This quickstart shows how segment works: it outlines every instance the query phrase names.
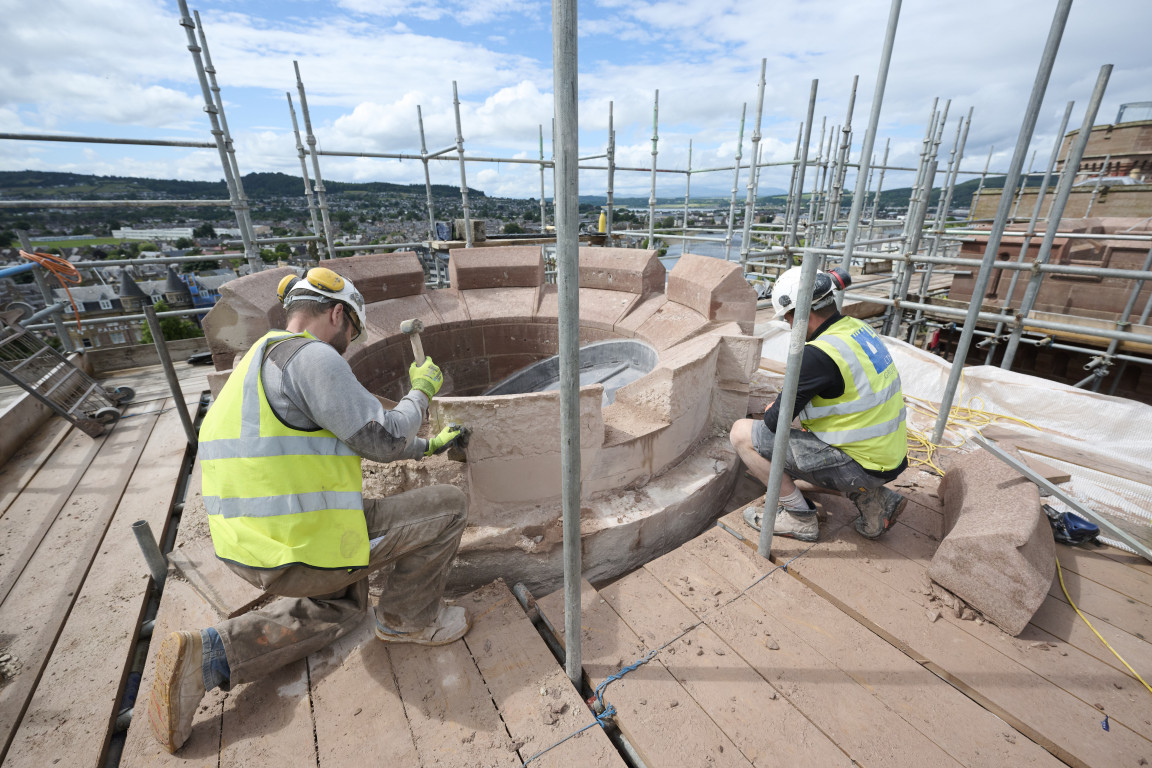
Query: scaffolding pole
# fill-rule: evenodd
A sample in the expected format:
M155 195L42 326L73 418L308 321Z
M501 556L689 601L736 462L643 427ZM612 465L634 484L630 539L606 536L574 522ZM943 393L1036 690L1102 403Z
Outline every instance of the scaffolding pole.
M304 186L304 194L310 217L313 235L318 238L322 237L320 225L318 218L316 204L307 167L307 157L301 137L291 93L286 92L289 109Z
M1036 233L1036 226L1051 176L1055 166L1075 101L1069 101L1063 114L1047 167L1040 187L1031 217L1019 250L1017 261L1022 263L1025 259L1032 239ZM1019 271L1013 272L1001 306L1006 320L1010 319L1009 314L1011 304L1020 275ZM991 365L994 357L999 338L1003 331L1005 321L1001 321L996 325L984 364ZM1049 221L1048 226L1053 225Z
M432 188L430 177L430 167L421 105L417 105L418 128L421 150L421 158L425 183L426 201L426 209L428 220L430 241L438 239L435 227L435 218Z
M197 23L189 15L186 0L178 0L181 17L179 24L186 29L187 47L192 57L199 81L204 102L204 110L209 116L213 136L215 140L230 199L230 203L244 242L245 255L253 271L258 271L264 267L251 240L251 231L245 224L246 209L247 203L246 198L242 199L242 184L229 157L229 138L221 125L223 110L214 102L211 87L201 54L202 50L196 34Z
M301 104L301 112L305 126L305 136L312 162L315 181L313 186L321 216L324 232L325 251L319 255L321 259L334 257L334 247L333 236L325 188L321 174L317 149L317 140L313 132L311 122L304 85L301 76L298 61L293 61L298 93Z
M691 181L693 144L690 138L688 146L688 171L685 176L685 195L683 211L683 233L684 239L682 243L681 255L687 254L688 232L688 222Z
M933 443L939 444L946 426L972 338L980 308L991 276L991 267L996 258L1012 201L1010 195L1002 195L989 237L980 269L974 284L972 301L967 312L963 329L940 406L939 413L931 439ZM1005 181L1005 189L1013 187L1018 180L1027 150L1031 141L1040 108L1071 7L1071 0L1059 0L1047 40Z
M762 58L759 78L756 111L753 130L751 137L750 163L742 238L740 249L740 261L743 271L746 267L750 248L752 220L755 208L756 185L757 179L756 167L759 160L759 149L761 138L761 127L765 86L766 58Z
M1039 269L1047 263L1056 234L1058 223L1063 214L1075 177L1075 169L1079 167L1098 110L1111 73L1112 65L1106 65L1101 68L1089 103L1086 109L1084 121L1065 163L1064 170L1068 172L1062 174L1049 216L1047 228L1033 266L1033 274L1027 285L1001 365L1001 369L1010 370L1019 343L1023 320L1031 311L1038 295L1044 272ZM973 301L978 307L983 295L982 291L980 296L973 295Z
M606 151L608 166L606 197L607 207L606 226L609 242L612 241L614 221L614 193L615 159L614 103L610 100L608 119L608 142Z
M725 261L731 260L731 246L734 224L736 200L739 183L741 165L744 129L747 105L745 102L742 106L738 139L735 157L735 172L730 197L730 203L725 240Z
M805 248L802 253L801 279L797 294L797 303L793 313L786 370L781 393L777 401L778 415L773 444L773 457L787 457L802 358L807 339L812 293L820 256ZM767 559L770 555L784 471L785 461L779 460L770 462L769 479L766 490L758 546L758 554Z
M581 629L581 540L580 535L581 479L579 381L578 142L577 0L553 0L554 95L556 116L554 154L556 160L555 213L557 232L557 276L559 300L559 340L561 411L562 508L564 571L566 673L578 691L582 684Z
M546 228L545 175L544 154L543 127L540 123L539 128L540 190L539 209L540 207L540 230L541 234L545 234Z
M800 204L803 194L805 171L807 163L809 144L818 88L818 79L813 79L811 83L809 101L806 119L804 125L804 136L801 145L801 157L796 180L796 194L798 202L789 229L785 244L788 249L796 245L800 211ZM788 257L790 262L793 256L789 253Z
M900 13L902 0L892 0L870 112L868 125L865 131L860 157L860 166L857 173L856 186L852 201L847 229L845 235L843 256L841 260L841 267L846 271L850 270L852 252L855 247L860 218L867 192L868 165L873 155L875 141ZM842 306L842 295L837 295L838 306ZM887 161L887 147L885 153L885 164ZM881 170L881 183L884 174Z
M465 163L460 106L460 102L458 97L457 82L453 81L452 85L453 91L453 100L456 130L456 149L459 160L461 195L466 247L471 248L473 244L471 221Z
M229 129L220 88L216 78L216 71L212 62L204 28L197 10L193 12L203 57L204 69L207 76L214 103L218 114L230 168L235 179L236 194L239 205L235 211L246 253L254 271L264 268L262 262L253 260L253 256L259 257L259 249L256 244L256 238L251 218L250 206L244 189L232 138ZM243 238L246 229L248 238Z

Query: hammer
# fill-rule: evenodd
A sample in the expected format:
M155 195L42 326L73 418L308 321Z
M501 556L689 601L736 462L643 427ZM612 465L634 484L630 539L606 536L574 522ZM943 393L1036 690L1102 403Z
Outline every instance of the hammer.
M402 322L400 328L402 332L410 337L416 365L421 365L425 361L425 357L419 335L420 332L424 330L424 323L419 319L410 319Z

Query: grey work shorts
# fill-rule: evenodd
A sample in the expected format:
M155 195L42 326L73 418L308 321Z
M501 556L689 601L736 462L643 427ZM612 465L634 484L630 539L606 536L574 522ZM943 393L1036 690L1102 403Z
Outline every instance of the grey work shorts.
M847 493L874 489L883 485L885 481L868 473L860 464L840 449L824 442L810 432L794 428L790 430L787 455L784 466L785 471L792 479L801 479L818 486ZM765 459L772 461L775 435L761 420L755 420L752 429L753 448Z

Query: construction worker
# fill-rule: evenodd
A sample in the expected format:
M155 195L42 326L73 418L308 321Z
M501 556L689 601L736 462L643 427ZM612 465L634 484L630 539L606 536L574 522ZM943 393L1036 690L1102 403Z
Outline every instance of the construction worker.
M819 532L816 508L792 482L798 477L812 484L843 492L860 511L854 526L860 534L873 540L886 532L904 508L907 499L883 485L896 479L907 466L906 417L899 376L890 354L873 328L858 319L839 314L832 292L846 288L851 278L842 269L816 273L793 417L799 417L803 429L791 429L781 486L774 535L815 542ZM780 405L778 400L767 408L762 419L739 419L730 431L731 443L753 476L768 485ZM772 300L777 316L792 325L800 282L800 266L784 271L773 287ZM745 521L759 531L762 513L758 505L745 510Z
M277 291L287 311L286 330L270 330L242 357L203 421L198 452L203 472L203 496L216 555L234 572L276 599L264 607L198 631L173 632L161 642L148 712L154 736L172 753L190 736L193 717L206 690L252 681L324 647L360 624L368 605L368 574L384 570L383 589L374 611L376 637L385 642L441 645L460 639L470 627L465 609L444 604L442 592L466 522L466 496L453 485L424 487L385 498L362 498L361 456L380 462L420 458L440 451L460 434L448 428L429 441L415 436L443 379L433 360L409 367L412 389L391 411L357 381L342 354L365 327L364 301L352 283L328 268L312 268L303 279L287 276Z

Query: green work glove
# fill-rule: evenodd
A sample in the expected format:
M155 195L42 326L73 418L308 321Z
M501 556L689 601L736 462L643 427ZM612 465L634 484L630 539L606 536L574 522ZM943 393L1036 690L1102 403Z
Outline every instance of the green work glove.
M454 441L458 438L461 433L461 429L453 424L442 429L439 434L429 440L424 456L430 456L439 453L445 449Z
M435 365L430 357L426 357L423 364L418 365L414 362L410 367L409 373L413 389L421 391L431 400L441 388L443 381L443 376L440 369Z

